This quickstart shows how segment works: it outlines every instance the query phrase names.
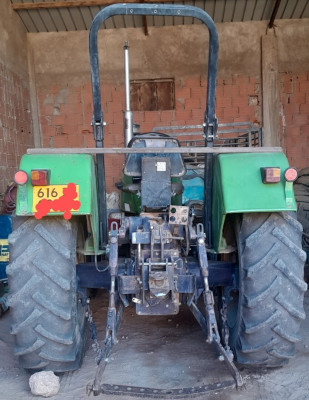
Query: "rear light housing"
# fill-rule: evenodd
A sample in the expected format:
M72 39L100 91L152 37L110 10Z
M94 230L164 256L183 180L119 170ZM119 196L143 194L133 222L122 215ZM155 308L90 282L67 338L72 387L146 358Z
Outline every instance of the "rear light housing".
M276 183L280 182L281 178L281 172L280 167L264 167L262 168L261 169L262 179L263 183Z
M34 186L45 186L49 185L50 179L50 170L45 169L41 169L39 170L31 170L31 184Z
M23 185L27 183L28 181L28 175L24 170L20 170L15 173L14 178L15 183L19 185Z
M298 175L298 172L296 168L292 167L288 168L287 168L284 173L284 177L287 182L293 182L297 179Z

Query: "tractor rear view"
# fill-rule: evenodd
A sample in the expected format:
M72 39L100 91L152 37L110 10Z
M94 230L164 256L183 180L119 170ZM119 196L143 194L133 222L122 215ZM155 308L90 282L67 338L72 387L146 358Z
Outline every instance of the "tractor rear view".
M214 147L218 125L215 113L215 101L218 49L218 35L212 19L202 10L191 6L139 4L118 4L104 8L95 16L90 33L90 57L94 113L92 122L96 149L31 149L23 158L15 179L18 185L17 206L13 232L9 238L11 259L7 272L9 277L12 332L15 336L15 351L22 367L31 370L69 371L79 367L83 356L87 318L96 350L98 367L95 380L87 389L97 395L103 390L102 376L116 338L123 311L130 304L134 305L138 315L175 315L181 305L188 306L204 332L208 342L213 343L232 374L238 387L244 383L234 363L264 367L283 366L294 354L295 342L299 341L300 322L304 319L303 298L307 286L303 279L303 269L306 256L301 247L302 228L295 218L296 206L293 191L293 182L297 176L296 170L290 167L280 148ZM207 102L203 125L204 144L198 147L182 147L174 137L156 132L133 135L133 116L129 106L124 114L126 148L104 148L104 119L101 103L97 37L99 27L106 19L116 15L160 15L194 17L202 21L209 31ZM104 154L127 154L120 186L121 193L121 210L118 221L113 221L108 230L105 181ZM182 200L183 184L186 168L182 158L183 153L203 155L204 202L193 197L184 204ZM105 288L110 292L104 346L100 346L92 317L88 292L88 288ZM116 394L127 391L118 384Z

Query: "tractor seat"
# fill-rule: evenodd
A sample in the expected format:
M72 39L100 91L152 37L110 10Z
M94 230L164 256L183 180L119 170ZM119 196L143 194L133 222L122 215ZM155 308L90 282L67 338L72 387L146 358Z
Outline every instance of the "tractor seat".
M128 154L125 164L124 170L124 174L129 176L136 177L142 177L142 158L154 158L152 157L168 158L170 159L171 173L170 177L182 177L185 173L185 168L182 157L181 153L170 153L166 153L134 154ZM180 147L178 140L162 133L151 132L134 136L129 143L127 147L136 148L147 148L151 147L170 148Z

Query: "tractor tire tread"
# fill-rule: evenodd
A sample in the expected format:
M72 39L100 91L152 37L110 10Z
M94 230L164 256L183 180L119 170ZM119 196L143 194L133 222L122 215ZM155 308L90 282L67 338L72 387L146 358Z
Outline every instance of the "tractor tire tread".
M277 367L286 363L295 353L295 343L300 340L300 323L305 317L303 306L304 293L308 286L304 281L304 263L307 256L301 247L301 239L302 227L295 219L291 212L283 213L253 213L243 214L241 221L237 223L238 229L238 237L240 272L240 286L237 315L235 319L235 323L230 326L230 346L233 350L237 361L242 364L266 367Z
M17 217L13 223L13 232L9 237L11 262L8 266L8 272L10 287L9 303L11 308L11 332L15 337L15 352L18 356L20 366L30 370L51 370L55 372L63 372L73 370L79 367L82 361L83 351L85 340L85 308L77 301L76 284L76 238L77 230L75 224L60 217L46 217L42 220L37 220L32 217Z
M34 343L26 347L20 348L15 347L14 350L14 355L19 356L25 355L33 352L39 349L43 346L45 345L45 341L43 341L39 339L37 339Z

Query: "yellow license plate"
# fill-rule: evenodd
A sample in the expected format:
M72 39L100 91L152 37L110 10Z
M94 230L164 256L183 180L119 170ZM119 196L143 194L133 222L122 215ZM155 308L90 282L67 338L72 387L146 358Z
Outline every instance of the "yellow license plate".
M63 189L68 187L68 185L49 185L47 186L34 186L33 189L33 210L34 214L37 210L36 207L39 202L44 199L49 200L54 200L59 199L62 195L63 197ZM76 191L78 195L75 199L75 200L79 200L79 185L76 185ZM50 211L51 213L56 211L50 210ZM73 211L75 210L70 210Z
M0 239L0 262L8 262L9 260L9 250L8 239Z

